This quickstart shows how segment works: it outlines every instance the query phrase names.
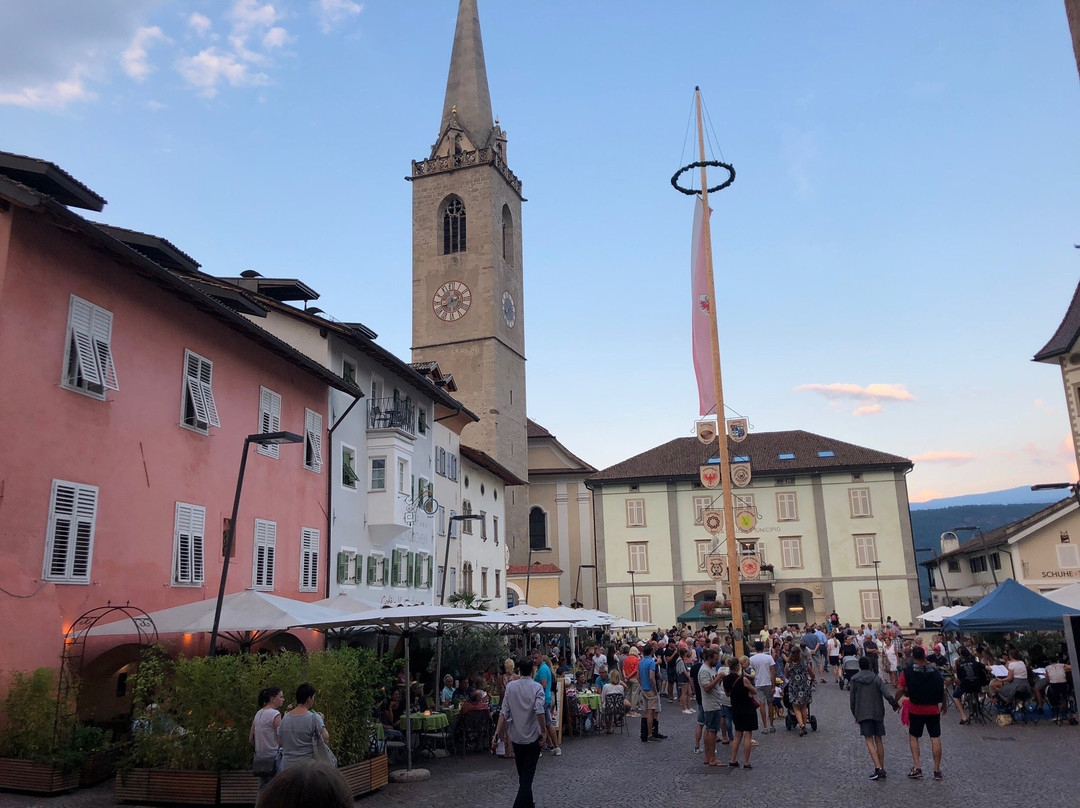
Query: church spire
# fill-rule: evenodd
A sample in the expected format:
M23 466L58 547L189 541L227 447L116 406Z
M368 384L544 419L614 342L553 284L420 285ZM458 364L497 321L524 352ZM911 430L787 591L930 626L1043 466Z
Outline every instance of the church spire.
M493 121L476 0L460 0L457 20L440 130L440 138L446 135L448 127L456 116L458 126L463 129L475 148L490 146Z

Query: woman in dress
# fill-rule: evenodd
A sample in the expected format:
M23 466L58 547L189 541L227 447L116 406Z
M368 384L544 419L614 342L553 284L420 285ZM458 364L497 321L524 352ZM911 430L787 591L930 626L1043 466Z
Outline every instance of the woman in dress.
M826 645L827 654L829 663L834 673L834 683L838 685L840 677L840 642L836 634L832 634L828 638Z
M752 769L750 758L752 746L752 732L758 729L758 708L755 702L756 689L753 683L753 677L744 672L739 658L731 657L727 661L730 672L723 680L724 690L730 698L735 734L731 747L731 759L728 765L732 768L740 768L737 758L740 745L744 748L743 768Z
M319 738L324 744L329 742L329 735L325 727L322 715L313 710L315 691L314 686L304 682L296 690L296 706L282 717L279 728L283 755L281 766L283 770L301 762L315 760L315 743Z
M678 658L676 664L676 682L679 687L679 698L681 708L684 714L694 714L697 710L692 710L689 705L691 686L690 688L689 671L691 663L690 658L690 651L683 647L679 652Z
M884 642L884 652L885 670L888 675L888 682L895 687L898 683L898 652L895 633L891 630L886 633L886 638Z
M259 708L253 720L249 734L249 741L253 744L256 759L271 757L277 757L273 771L266 775L258 775L260 792L280 769L281 762L278 756L280 745L278 733L282 718L280 711L284 698L281 688L273 686L262 689L259 695L258 704Z
M793 709L800 728L799 735L804 737L807 733L806 726L808 713L807 706L810 702L813 686L815 679L811 666L803 659L801 649L793 647L786 670L786 675L788 683L788 697Z

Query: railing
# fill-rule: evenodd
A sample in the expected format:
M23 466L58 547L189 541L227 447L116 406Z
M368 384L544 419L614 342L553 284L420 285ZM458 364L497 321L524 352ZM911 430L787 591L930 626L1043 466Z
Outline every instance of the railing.
M411 403L401 399L393 398L369 399L367 429L398 429L412 436L416 436L416 427L415 406Z
M773 570L761 569L756 577L752 578L745 577L740 570L740 581L773 581L774 577Z
M456 169L478 165L492 165L499 171L515 191L520 195L522 191L521 181L512 172L496 149L488 147L475 150L421 160L412 162L412 178L452 171Z

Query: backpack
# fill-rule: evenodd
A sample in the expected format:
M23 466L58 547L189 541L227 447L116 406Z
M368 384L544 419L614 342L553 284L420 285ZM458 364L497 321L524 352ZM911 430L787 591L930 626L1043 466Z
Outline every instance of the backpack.
M972 659L961 661L957 667L957 674L960 681L965 685L983 687L986 683L986 674L985 667L981 666Z
M936 705L942 702L944 698L944 680L939 671L933 668L912 665L905 666L904 673L904 679L910 700L913 704L922 705Z

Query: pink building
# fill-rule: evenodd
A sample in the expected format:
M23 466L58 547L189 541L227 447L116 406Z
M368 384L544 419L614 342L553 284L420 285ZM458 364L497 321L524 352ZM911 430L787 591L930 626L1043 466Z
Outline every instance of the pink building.
M71 206L100 210L105 201L51 163L0 153L0 462L0 669L57 667L71 622L92 607L129 603L148 612L216 596L222 566L223 531L230 514L245 435L285 430L304 436L304 444L250 448L227 591L255 588L296 599L317 600L327 595L326 505L329 464L322 457L329 386L359 394L347 383L163 267L192 261L162 239L97 226L70 210ZM109 651L95 672L107 678L132 660L133 649ZM204 653L207 637L173 638L184 653ZM118 641L102 639L87 647L86 663ZM300 642L322 644L311 632L301 632Z

